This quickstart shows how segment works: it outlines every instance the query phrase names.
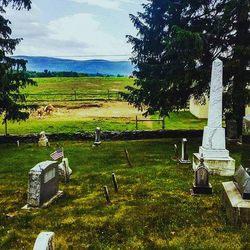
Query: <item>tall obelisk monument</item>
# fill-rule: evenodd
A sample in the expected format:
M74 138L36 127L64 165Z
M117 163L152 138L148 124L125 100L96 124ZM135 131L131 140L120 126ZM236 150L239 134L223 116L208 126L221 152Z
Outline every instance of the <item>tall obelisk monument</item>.
M226 148L225 130L222 126L222 114L223 106L222 108L223 85L223 64L221 60L217 59L213 62L212 68L212 72L210 90L210 95L208 117L208 123L206 127L204 127L202 146L199 149L199 154L194 154L193 165L194 170L202 154L203 154L204 160L210 171L213 171L218 174L223 175L229 176L234 174L235 170L235 161L229 156L229 152Z

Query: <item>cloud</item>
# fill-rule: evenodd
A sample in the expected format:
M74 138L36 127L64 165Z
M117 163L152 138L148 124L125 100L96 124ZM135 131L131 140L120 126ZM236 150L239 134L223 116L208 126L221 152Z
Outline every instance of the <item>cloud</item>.
M30 12L9 10L7 16L12 22L11 26L13 33L12 37L22 37L23 39L17 48L14 54L17 55L49 56L58 57L73 57L87 55L99 55L130 54L131 48L126 42L126 37L116 37L116 34L104 30L101 23L98 21L96 16L89 13L80 13L63 17L50 21L42 22L40 17L41 13L39 9L34 7Z
M84 50L85 54L91 54L95 55L102 54L122 54L130 52L130 46L126 44L126 40L124 36L124 38L115 37L112 33L104 32L102 29L101 23L97 21L96 16L88 13L80 13L62 18L50 22L48 27L52 32L51 38L66 41L74 41L74 42L86 44L86 46Z
M123 3L134 3L133 1L129 0L70 0L77 3L80 3L87 4L100 7L106 9L116 10L120 10L120 5Z

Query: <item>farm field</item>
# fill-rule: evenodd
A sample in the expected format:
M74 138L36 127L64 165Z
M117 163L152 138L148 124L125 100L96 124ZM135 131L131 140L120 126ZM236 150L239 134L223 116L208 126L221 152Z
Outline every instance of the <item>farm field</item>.
M42 131L49 133L57 133L59 132L70 133L86 131L94 131L95 127L100 127L104 131L131 131L136 129L135 119L137 115L139 119L145 119L142 115L143 112L139 111L124 101L117 101L117 94L112 95L112 91L125 91L125 86L133 84L134 79L123 77L54 77L50 78L36 78L38 86L29 87L23 90L24 93L39 95L26 98L42 108L51 103L54 107L54 111L50 114L44 114L42 119L38 119L37 111L31 112L31 116L27 121L18 123L8 122L8 134L24 134L39 133ZM166 129L173 130L198 129L202 129L206 123L206 120L198 119L188 112L173 113L165 119ZM153 130L162 128L161 122L139 122L138 127L139 130ZM82 93L82 98L93 99L86 101L70 101L66 98L74 99L73 92ZM5 126L0 122L0 134L5 134ZM146 117L147 120L160 119L157 115ZM61 96L61 94L70 94L70 97ZM36 98L48 101L35 101ZM59 99L62 101L53 101L53 98ZM108 91L109 89L110 100L108 100ZM51 94L58 94L58 96L54 96ZM81 96L77 94L77 99Z
M190 190L193 180L193 172L190 165L178 165L172 159L174 142L180 144L180 139L163 139L159 140L125 141L105 142L98 148L91 148L92 142L61 142L65 150L65 154L69 159L73 174L70 182L66 186L61 178L60 189L64 191L64 196L45 209L29 211L21 209L26 203L28 172L38 162L49 159L49 155L55 148L55 143L49 148L38 148L36 144L21 144L19 149L13 144L0 145L0 155L1 159L0 168L0 249L32 249L35 240L40 231L55 231L56 248L61 250L74 249L179 249L249 249L250 228L246 226L240 229L235 229L228 224L225 212L220 200L222 189L221 181L230 181L229 177L210 176L210 181L213 187L214 194L210 196L190 196ZM249 152L250 146L228 145L232 157L234 157L239 165L241 154ZM201 140L195 139L189 139L189 155L198 150ZM105 200L102 191L103 185L108 185L111 197L112 204L108 205ZM115 193L112 186L111 175L113 171L116 174L120 192ZM133 167L128 166L124 154L125 147L129 151Z
M116 94L120 91L124 91L126 86L133 85L134 80L127 77L53 77L49 78L34 78L33 80L37 82L37 86L29 86L23 90L23 93L28 94L27 100L32 101L40 100L47 101L45 100L52 101L60 100L65 101L71 101L77 99L117 99L119 96Z

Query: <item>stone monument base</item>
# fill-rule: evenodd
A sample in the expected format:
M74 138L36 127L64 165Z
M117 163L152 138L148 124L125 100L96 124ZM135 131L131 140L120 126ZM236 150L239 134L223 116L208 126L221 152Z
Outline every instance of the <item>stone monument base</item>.
M194 184L193 183L193 188L191 189L191 193L192 195L201 194L212 194L212 187L210 183L209 186L205 187L199 187Z
M207 167L211 175L212 174L217 174L223 176L233 176L235 172L235 161L234 159L230 157L224 158L220 158L204 157L204 163ZM193 156L193 170L195 171L197 168L200 162L200 159L201 157L199 153L194 153Z
M246 200L242 199L242 197L234 182L230 181L228 182L224 182L222 183L223 187L223 193L222 200L223 204L225 207L227 216L231 224L235 226L240 226L243 224L250 224L250 200Z
M185 160L179 159L178 163L179 161L179 164L189 164L193 163L189 160Z
M31 206L28 204L27 204L23 207L22 208L22 209L27 210L36 209L45 208L47 207L57 199L61 197L63 195L63 191L58 191L58 193L50 199L50 200L43 204L39 207L35 207Z

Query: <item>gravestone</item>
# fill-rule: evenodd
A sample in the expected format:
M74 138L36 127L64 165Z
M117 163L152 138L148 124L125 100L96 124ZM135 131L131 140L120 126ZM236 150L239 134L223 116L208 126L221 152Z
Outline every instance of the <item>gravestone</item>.
M230 176L234 175L235 171L235 160L229 156L229 152L226 148L225 130L222 126L222 104L223 84L222 86L223 78L223 64L221 60L217 59L213 62L211 79L210 94L209 108L208 119L208 123L206 127L204 127L202 145L199 149L199 153L195 153L193 156L193 168L195 171L200 162L201 154L203 154L205 163L209 170L220 175L225 176Z
M188 139L184 138L182 140L182 152L181 159L179 161L180 164L191 164L191 160L190 162L187 149L187 140Z
M28 191L28 195L27 204L24 208L41 207L45 206L51 202L57 197L62 195L62 193L59 189L58 163L55 161L46 161L39 163L29 171Z
M192 193L193 194L212 194L212 187L210 183L209 182L209 172L207 168L204 164L204 160L203 157L201 157L199 166L197 168L195 171L195 180L193 184Z
M38 146L41 147L45 147L49 146L49 142L47 137L46 136L45 132L43 130L40 134L39 141L38 142Z
M101 136L101 129L98 127L97 126L95 133L95 137L94 146L99 146L101 143L101 138L100 140Z
M246 115L243 119L243 135L250 135L250 114L248 115Z
M239 137L237 128L238 124L237 126L237 121L233 119L227 119L226 122L226 134L228 139L238 139Z
M172 160L177 161L179 161L179 152L177 144L174 144L174 156L173 154Z
M235 184L241 194L242 198L245 199L250 200L250 177L246 170L241 166L240 166L236 172L234 176Z
M59 169L59 175L64 176L68 175L69 177L72 173L72 169L69 167L69 163L68 158L63 158L61 163L58 165Z
M36 240L35 245L34 244L33 250L53 250L55 249L54 242L54 235L56 235L52 232L41 232L38 236Z

